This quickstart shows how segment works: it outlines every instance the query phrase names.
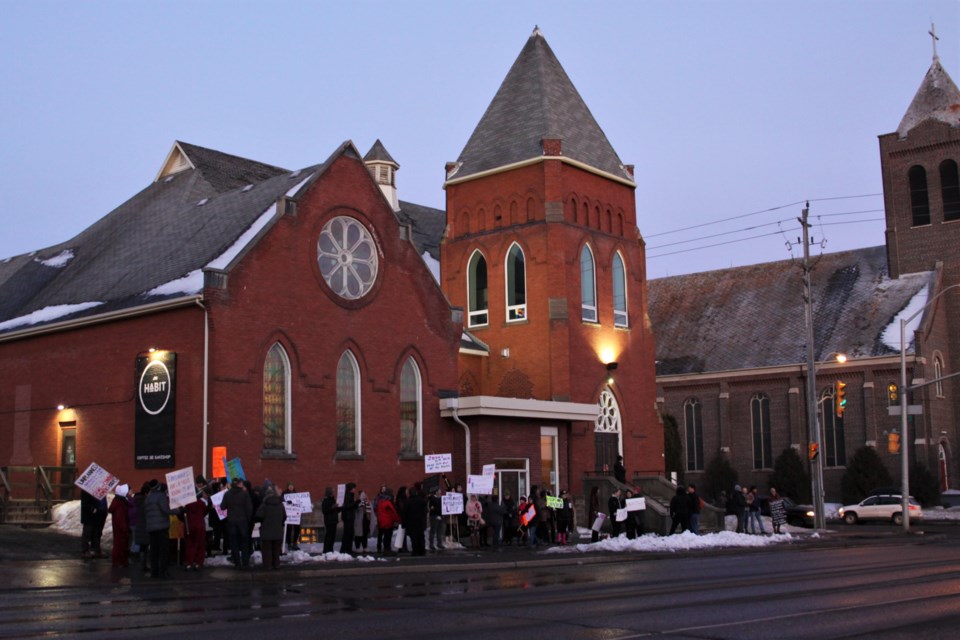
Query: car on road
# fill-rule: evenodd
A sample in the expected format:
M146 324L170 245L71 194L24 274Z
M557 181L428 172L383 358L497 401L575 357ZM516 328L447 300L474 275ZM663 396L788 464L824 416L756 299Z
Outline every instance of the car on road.
M863 521L889 521L896 525L902 525L903 521L902 504L902 496L894 494L872 495L857 504L843 506L838 510L838 514L843 521L848 524L856 524ZM920 505L911 497L908 504L909 516L911 521L922 519L922 510Z
M788 497L784 497L783 500L787 518L787 524L795 526L811 527L815 527L815 513L812 505L806 504L798 504L794 502Z

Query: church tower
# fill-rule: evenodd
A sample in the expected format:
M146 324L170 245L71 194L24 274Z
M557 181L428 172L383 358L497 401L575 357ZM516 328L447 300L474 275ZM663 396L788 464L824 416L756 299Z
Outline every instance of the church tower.
M594 422L573 421L567 434L571 481L579 482L585 473L612 471L618 454L622 454L629 476L663 473L663 436L655 408L655 351L647 310L645 247L636 224L634 167L623 164L539 30L535 28L455 163L448 163L446 176L447 232L441 247L441 284L452 304L464 308L464 328L489 349L484 357L473 350L460 350L460 395L528 399L547 402L589 404L599 408Z

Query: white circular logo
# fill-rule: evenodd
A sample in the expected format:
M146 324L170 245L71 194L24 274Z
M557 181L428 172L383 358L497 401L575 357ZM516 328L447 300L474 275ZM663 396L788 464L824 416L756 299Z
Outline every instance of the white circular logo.
M166 407L171 395L171 377L165 364L160 361L153 361L146 367L141 375L139 386L139 397L142 408L150 415L157 415Z

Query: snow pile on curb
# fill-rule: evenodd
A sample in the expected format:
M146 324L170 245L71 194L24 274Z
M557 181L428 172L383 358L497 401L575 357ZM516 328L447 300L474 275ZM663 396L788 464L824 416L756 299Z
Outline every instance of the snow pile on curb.
M547 548L543 553L570 553L603 551L612 552L672 552L712 548L759 547L794 541L795 537L788 533L779 535L752 535L725 531L700 535L695 535L689 532L668 536L659 536L655 534L648 534L631 540L624 536L603 539L597 542Z

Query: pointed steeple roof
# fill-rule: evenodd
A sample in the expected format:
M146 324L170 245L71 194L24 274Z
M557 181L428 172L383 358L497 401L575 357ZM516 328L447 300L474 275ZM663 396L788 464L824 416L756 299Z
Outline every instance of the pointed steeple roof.
M562 139L562 155L614 176L633 182L610 143L544 38L538 27L530 37L514 63L460 155L454 169L448 173L448 179L458 179L493 169L544 156L543 139Z
M934 57L933 62L898 127L897 132L901 138L906 137L913 128L925 120L932 119L946 123L952 126L960 126L960 90L941 65L938 57Z
M399 168L399 164L395 161L386 149L379 138L378 138L371 148L363 158L363 162L385 162L390 163Z

